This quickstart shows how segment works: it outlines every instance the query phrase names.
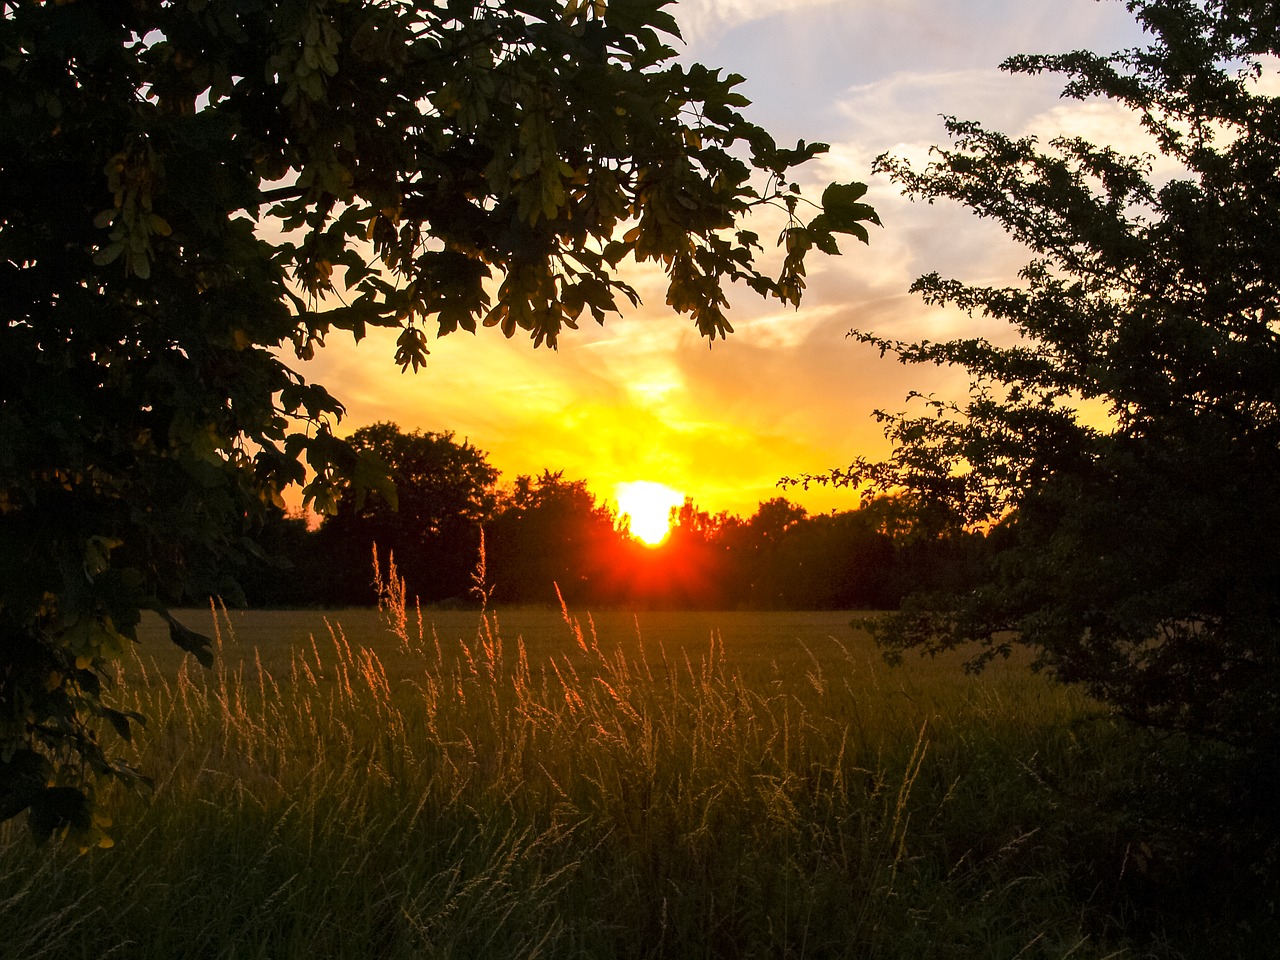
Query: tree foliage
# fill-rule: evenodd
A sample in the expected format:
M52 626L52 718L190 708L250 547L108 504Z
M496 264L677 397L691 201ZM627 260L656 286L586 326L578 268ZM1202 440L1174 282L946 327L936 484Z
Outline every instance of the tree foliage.
M838 233L864 238L873 214L856 185L834 185L807 209L788 171L826 149L819 143L783 148L741 115L740 77L674 62L675 23L662 0L193 0L129 2L2 0L0 7L0 347L6 362L0 407L0 820L27 810L38 834L72 830L84 845L103 839L93 819L93 782L102 777L140 782L108 749L109 736L130 737L135 720L106 707L103 684L134 635L141 611L212 593L234 596L226 560L252 547L253 526L289 483L304 483L307 502L332 513L342 482L378 487L377 463L333 437L339 401L286 366L281 348L307 358L336 330L361 338L372 325L400 329L395 362L416 370L427 358L427 322L440 334L489 324L548 346L585 316L600 321L636 295L613 271L626 259L658 261L669 278L667 302L711 338L729 333L724 285L731 280L794 304L804 288L804 255L812 246L833 254ZM759 204L777 204L788 214L778 275L757 268L760 240L741 220ZM202 641L171 619L173 639L201 654Z
M426 603L465 595L472 585L471 576L477 561L480 526L494 514L498 471L489 464L485 454L468 442L457 442L452 433L404 433L393 423L380 423L358 429L347 438L354 450L370 452L389 467L395 493L393 500L348 483L339 497L335 513L323 520L316 546L325 560L317 574L323 579L329 602L354 605L375 603L378 595L372 582L352 574L368 569L375 545L384 561L393 555L408 590Z
M982 587L973 593L925 598L882 628L889 648L935 650L977 641L977 665L1022 643L1035 647L1041 664L1088 689L1143 724L1188 731L1274 755L1280 750L1280 260L1280 102L1273 94L1280 34L1274 5L1246 0L1131 0L1127 5L1150 35L1150 45L1106 57L1090 53L1014 57L1003 65L1011 73L1057 72L1066 76L1065 97L1085 101L1101 98L1127 108L1152 139L1153 153L1136 157L1077 136L1013 138L960 119L946 121L952 140L923 170L889 157L877 163L915 199L952 198L1000 224L1034 254L1016 286L984 288L930 274L914 284L927 300L1009 323L1019 334L1011 345L980 339L905 344L862 332L858 337L907 363L960 365L972 375L969 398L959 404L925 396L922 414L882 415L895 450L886 462L859 461L826 479L908 491L965 523L990 526L1001 550Z
M561 471L544 470L540 477L519 476L501 498L493 521L486 526L486 574L494 602L556 604L558 594L565 602L578 603L598 593L623 539L618 529L617 515L605 504L599 503L582 480L566 480Z

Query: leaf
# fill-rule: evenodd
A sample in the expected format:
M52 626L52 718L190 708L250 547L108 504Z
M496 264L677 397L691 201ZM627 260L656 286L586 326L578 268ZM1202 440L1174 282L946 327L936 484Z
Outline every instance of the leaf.
M28 814L28 825L38 841L47 841L56 832L64 828L69 828L77 832L88 831L92 825L91 804L83 791L70 787L45 787L32 798Z
M103 707L101 711L102 716L109 722L119 736L128 743L132 741L131 721L144 722L144 718L140 714L133 712L126 713L110 708Z
M824 209L840 206L846 206L859 200L868 192L868 186L860 182L852 182L843 184L835 183L828 186L824 191L821 202Z
M211 650L212 640L208 637L190 629L181 623L166 610L156 610L168 624L170 640L185 651L194 655L200 664L208 669L213 663L213 658Z
M10 819L29 807L38 797L53 772L48 760L33 750L24 748L16 751L6 760L0 757L0 822Z
M813 236L814 244L821 252L831 256L837 256L842 255L836 240L829 231L821 230L815 230L811 222L809 229Z
M85 546L83 563L84 573L91 581L110 567L110 552L124 543L119 538L110 538L96 535L88 538Z
M858 223L850 223L842 232L851 234L865 244L869 244L870 237L868 232L865 227Z
M397 349L393 361L404 370L411 367L415 372L426 364L426 358L430 352L426 346L426 335L419 329L415 327L405 327L397 339Z
M880 224L878 216L872 207L858 201L867 192L867 185L860 183L848 184L832 184L826 188L822 196L823 218L823 226L833 232L852 234L864 242L869 242L869 234L860 220Z
M397 488L392 475L392 470L386 460L372 450L362 450L358 453L351 480L356 496L356 511L362 510L367 492L374 491L385 500L392 510L398 510L399 501Z
M114 242L101 249L94 254L93 259L94 264L100 266L108 265L118 258L124 252L124 245L119 242Z

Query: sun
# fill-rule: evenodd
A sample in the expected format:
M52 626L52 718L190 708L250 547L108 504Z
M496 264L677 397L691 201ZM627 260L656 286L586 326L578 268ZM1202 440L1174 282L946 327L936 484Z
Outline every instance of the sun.
M658 546L670 532L670 509L682 505L685 498L683 494L666 485L650 481L634 481L616 484L615 491L619 513L629 517L631 534L648 546Z

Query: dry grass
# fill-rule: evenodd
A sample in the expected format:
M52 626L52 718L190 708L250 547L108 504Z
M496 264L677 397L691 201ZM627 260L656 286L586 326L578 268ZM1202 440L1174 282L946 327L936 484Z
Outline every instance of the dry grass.
M634 620L582 621L562 610L554 636L512 626L525 614L469 614L467 631L448 634L391 590L378 627L331 621L303 637L278 639L280 622L217 613L217 666L206 673L187 660L136 659L119 698L151 719L134 758L157 779L151 801L117 797L117 848L85 857L34 848L11 824L0 838L0 957L24 958L770 957L1119 957L1072 888L1059 783L1092 770L1117 735L1077 697L1015 668L976 681L941 663L889 671L854 631L739 641L736 633L707 631L701 640L649 636ZM278 636L248 639L241 625L257 619Z

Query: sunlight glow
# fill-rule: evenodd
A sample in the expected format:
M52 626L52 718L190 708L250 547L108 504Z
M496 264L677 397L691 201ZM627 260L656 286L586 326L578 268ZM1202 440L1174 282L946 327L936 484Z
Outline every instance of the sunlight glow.
M620 515L625 515L629 518L631 535L650 546L656 546L664 540L670 531L670 509L682 505L685 499L683 494L663 484L650 481L636 481L617 484L615 491Z

